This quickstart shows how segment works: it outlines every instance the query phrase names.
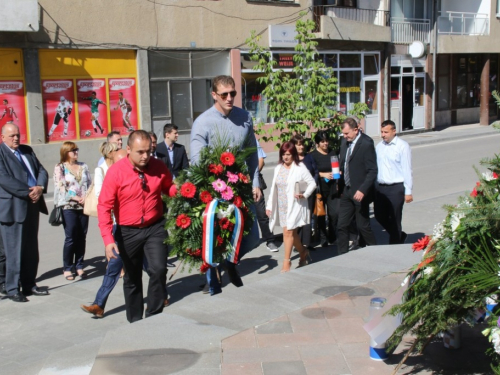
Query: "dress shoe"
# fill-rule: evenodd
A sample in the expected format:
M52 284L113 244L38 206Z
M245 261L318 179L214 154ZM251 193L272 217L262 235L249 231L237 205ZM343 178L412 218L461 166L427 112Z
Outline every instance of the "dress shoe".
M15 302L27 302L29 301L23 294L19 293L16 294L11 296L9 294L9 299Z
M353 242L349 247L348 251L352 251L357 250L361 248L359 245L357 241L353 241Z
M36 286L31 289L31 295L38 296L46 296L50 295L48 291L49 290L39 288L39 287Z
M407 233L403 231L402 233L401 231L401 239L400 243L403 244L404 244L407 238Z
M97 318L103 318L104 310L104 309L95 304L93 304L89 306L83 305L80 306L83 311L93 315Z
M0 289L0 295L7 296L8 294L6 289L5 284L1 284Z
M243 283L241 278L235 266L229 266L227 267L227 271L229 278L230 282L237 287L242 287L243 285Z

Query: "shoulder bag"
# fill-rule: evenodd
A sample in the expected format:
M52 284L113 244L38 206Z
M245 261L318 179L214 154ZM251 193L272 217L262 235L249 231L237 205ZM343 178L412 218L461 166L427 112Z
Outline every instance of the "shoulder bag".
M83 211L85 215L90 216L96 217L98 216L97 211L98 199L95 194L94 183L94 181L93 181L86 195L84 204ZM103 174L104 178L105 174L104 170L100 167L99 167Z
M63 211L63 207L61 206L54 206L54 207L50 214L48 219L49 223L53 226L59 226L64 223Z
M318 217L322 216L326 216L326 213L322 196L319 192L319 189L317 193L316 192L316 197L315 206L313 214L317 216Z

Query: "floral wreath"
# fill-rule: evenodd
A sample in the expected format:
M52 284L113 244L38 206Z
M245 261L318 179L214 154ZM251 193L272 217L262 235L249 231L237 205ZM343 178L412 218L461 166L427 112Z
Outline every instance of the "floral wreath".
M164 198L168 209L165 228L169 234L165 242L172 246L170 254L175 256L191 270L198 267L202 273L206 272L213 264L222 262L235 248L232 238L235 225L241 225L240 232L240 238L249 233L254 221L253 213L248 209L253 202L252 184L245 161L257 149L249 148L242 150L238 147L229 147L229 141L218 139L215 145L203 148L198 163L181 172L170 189L169 196ZM206 239L204 235L204 221L210 208L212 208L213 238ZM205 262L202 253L208 241L213 251L213 256L211 264ZM210 204L217 200L217 205Z

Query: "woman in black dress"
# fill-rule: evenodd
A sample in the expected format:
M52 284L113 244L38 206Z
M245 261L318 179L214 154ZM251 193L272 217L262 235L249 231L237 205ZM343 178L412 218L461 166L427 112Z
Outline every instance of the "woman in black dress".
M319 179L318 170L315 162L311 155L311 154L306 153L305 141L303 136L296 134L290 140L295 146L299 156L299 160L305 165L314 179L317 185ZM312 229L311 223L299 228L298 233L301 240L302 244L310 250L314 250L314 247L312 245ZM312 218L316 196L316 194L312 194L308 199L308 203L310 211L311 217Z
M336 239L336 229L338 218L339 201L340 195L338 191L338 180L334 180L331 165L331 156L339 156L329 148L329 137L327 131L318 131L314 138L316 145L316 149L310 154L315 161L319 175L319 186L328 219L328 231L326 227L326 217L322 216L318 217L318 228L320 235L320 240L323 247L327 246L334 243Z

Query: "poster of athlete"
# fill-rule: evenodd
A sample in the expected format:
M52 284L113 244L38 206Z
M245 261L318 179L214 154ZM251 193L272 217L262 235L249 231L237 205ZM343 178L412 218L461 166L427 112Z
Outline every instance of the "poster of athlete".
M106 96L106 79L76 79L77 90L78 110L80 133L80 138L96 138L105 137L108 133L108 124Z
M9 122L16 124L19 128L21 136L20 143L27 143L27 129L24 90L24 83L20 80L10 80L8 81L0 81L0 127Z
M109 87L109 96L111 116L111 123L112 131L117 131L122 134L126 134L130 132L138 129L137 116L136 83L136 78L122 78L120 79L109 79L108 83Z
M42 80L42 97L44 112L44 118L47 141L60 141L73 140L77 138L76 121L73 104L74 102L74 88L72 79L64 80Z

